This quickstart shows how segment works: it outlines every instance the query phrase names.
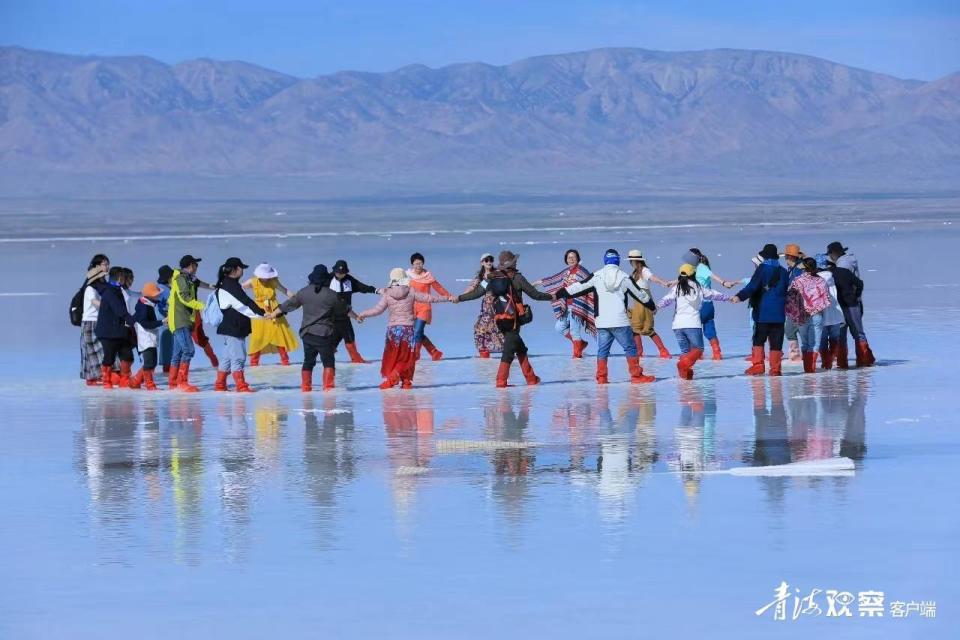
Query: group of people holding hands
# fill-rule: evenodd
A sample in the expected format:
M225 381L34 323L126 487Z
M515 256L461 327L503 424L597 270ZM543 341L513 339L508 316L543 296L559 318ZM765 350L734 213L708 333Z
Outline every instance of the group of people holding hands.
M527 385L541 382L530 362L520 329L532 320L532 310L524 298L552 303L556 330L570 342L572 358L582 358L590 337L597 341L596 383L608 384L608 359L614 341L623 349L632 384L652 382L641 366L644 336L653 342L661 359L673 357L654 328L657 311L674 306L672 328L681 352L676 366L680 378L691 379L709 341L713 360L723 359L712 306L717 302L748 303L752 310L753 336L748 375L780 375L784 340L789 342L791 359L802 360L805 373L816 372L818 357L823 369L848 367L847 334L853 333L857 366L871 366L875 361L863 328L862 283L856 258L837 241L817 256L805 256L796 244L787 244L782 255L774 244L767 244L753 259L753 275L729 282L711 272L709 258L696 247L682 254L675 276L667 280L653 274L640 250L634 249L625 256L631 270L621 269L621 254L613 248L603 253L603 266L594 272L584 267L577 249L565 251L563 270L531 282L520 272L516 253L482 254L479 271L462 293L453 296L426 268L423 254L413 253L409 268L392 268L384 287L368 286L351 275L347 261L338 259L330 270L320 263L308 274L306 285L295 291L284 286L275 267L263 262L244 280L249 265L233 256L219 266L215 283L209 284L196 277L201 258L182 256L178 269L162 266L156 279L135 292L133 270L112 265L105 254L94 255L74 304L82 338L82 374L89 386L156 389L155 368L162 365L170 389L196 393L189 374L196 344L202 347L217 370L214 390L227 391L230 377L237 392L253 391L243 375L246 365L259 366L261 354L278 353L282 364L289 364L289 353L304 345L301 390L313 390L313 370L320 359L323 390L335 388L335 352L342 341L353 363L365 363L357 347L353 323L388 313L381 367L382 389L411 388L422 349L435 361L444 357L426 334L434 303L482 301L473 332L478 357L501 354L495 386L507 387L511 366L516 359ZM379 302L359 313L352 306L355 293L379 294ZM298 334L293 332L285 316L299 308L303 312ZM211 346L203 326L214 328L221 347L218 354ZM658 301L651 292L653 283L668 290ZM142 367L133 375L134 350L141 354ZM713 288L714 284L739 291L733 296ZM199 293L201 288L210 290L204 300Z

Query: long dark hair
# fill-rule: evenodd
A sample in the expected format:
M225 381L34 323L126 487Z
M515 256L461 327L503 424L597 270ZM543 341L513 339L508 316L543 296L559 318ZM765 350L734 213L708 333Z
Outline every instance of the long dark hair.
M698 257L699 262L703 264L709 268L710 264L708 258L697 248L692 248L688 250Z
M221 264L218 269L218 277L215 286L216 290L222 288L224 280L228 275L230 270L226 264Z
M104 262L109 262L109 258L104 254L96 254L90 261L88 268L88 270L100 265Z
M695 292L699 285L693 276L687 276L683 274L679 274L678 276L676 288L676 294L678 297L682 295L688 295Z

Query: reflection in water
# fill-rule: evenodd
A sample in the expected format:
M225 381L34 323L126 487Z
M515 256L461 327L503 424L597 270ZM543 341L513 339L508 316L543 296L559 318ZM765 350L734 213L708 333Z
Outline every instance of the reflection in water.
M225 553L229 561L243 561L248 551L249 541L251 494L254 488L255 470L254 438L248 419L248 409L243 398L236 397L224 399L217 411L223 420L222 441L220 447L220 492Z
M481 395L482 421L465 424L460 404L447 405L458 417L439 422L434 405L444 395L434 390L384 394L381 401L387 460L375 453L360 455L359 436L380 438L379 431L358 429L351 395L311 394L295 396L303 417L304 438L287 438L291 399L275 395L256 400L221 394L213 401L188 395L91 397L82 404L83 429L78 433L77 467L88 490L91 526L105 562L127 562L139 547L173 555L179 562L200 563L210 539L218 540L227 561L245 562L256 539L250 533L258 514L256 506L279 496L285 509L296 507L283 487L296 486L308 513L295 522L308 521L319 550L337 549L332 536L343 513L367 518L376 501L348 509L341 505L358 497L347 488L365 473L378 476L386 464L390 470L389 490L400 540L412 540L417 494L431 482L464 483L460 491L481 486L513 546L519 543L524 526L538 508L537 493L552 483L581 488L604 523L620 529L636 509L638 491L650 473L676 472L691 507L696 507L708 474L737 466L769 466L843 456L862 461L865 455L866 408L871 371L854 371L810 376L762 377L737 382L698 380L690 384L572 388L553 407L540 400L551 395L534 387ZM790 489L830 487L843 494L852 477L764 477L741 481L762 490L768 510L777 516ZM454 430L486 447L436 458L435 432ZM678 394L679 412L657 412L657 396ZM742 405L743 389L749 389L753 409ZM266 509L262 517L277 517L277 509ZM752 413L752 430L741 429ZM721 423L718 405L726 405Z
M514 447L507 449L495 449L490 456L493 472L489 487L493 502L511 527L520 525L524 518L525 506L530 494L530 481L527 476L533 469L536 459L533 448ZM484 435L486 440L521 443L525 441L530 419L532 389L526 388L520 391L518 404L515 411L511 401L511 394L503 393L497 394L496 402L484 406Z
M391 487L396 520L400 536L404 539L409 539L412 533L415 494L424 473L428 470L433 453L434 415L433 399L430 392L402 392L390 394L383 404L383 419L387 440L387 453L393 472Z
M170 400L170 411L165 440L169 442L169 465L175 520L175 554L178 560L191 564L199 564L201 557L200 545L203 523L203 479L204 463L202 445L203 423L204 417L199 401L187 396L176 396Z
M704 471L712 471L723 467L723 463L718 457L716 438L716 427L717 405L715 394L715 385L709 384L703 386L697 385L679 384L680 417L674 431L677 453L673 456L668 465L672 470L680 472L680 477L689 506L695 506L699 495Z
M349 401L343 402L338 407L336 398L330 395L323 396L318 409L314 394L304 394L303 399L304 431L304 476L303 481L306 494L315 508L313 519L314 530L318 533L317 546L322 549L333 548L330 538L337 516L337 492L344 485L355 478L359 464L359 459L354 446L355 420L353 406Z

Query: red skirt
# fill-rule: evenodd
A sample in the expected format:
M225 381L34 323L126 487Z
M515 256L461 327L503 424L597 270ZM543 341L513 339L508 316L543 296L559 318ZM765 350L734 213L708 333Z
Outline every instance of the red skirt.
M387 329L381 367L381 376L386 379L397 377L408 380L412 379L412 374L415 369L416 359L412 326L391 326Z

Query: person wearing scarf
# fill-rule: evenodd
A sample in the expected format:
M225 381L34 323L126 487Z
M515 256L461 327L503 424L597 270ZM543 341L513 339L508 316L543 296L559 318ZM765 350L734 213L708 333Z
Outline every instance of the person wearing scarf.
M425 257L419 253L413 253L410 258L411 268L406 271L406 275L409 280L408 286L416 293L425 296L430 295L431 291L444 298L450 298L451 294L438 282L431 272L425 269ZM432 302L417 300L414 305L415 318L414 322L415 356L419 360L421 347L426 349L434 361L442 360L443 354L425 334L426 325L430 324L432 320Z
M581 358L588 343L585 339L587 334L597 336L597 330L595 324L595 295L591 293L582 297L569 299L558 299L552 304L556 320L555 329L572 343L573 358ZM593 274L581 265L580 253L575 249L568 249L563 256L567 266L559 272L541 279L533 284L542 288L547 293L554 294L567 286L589 280Z

